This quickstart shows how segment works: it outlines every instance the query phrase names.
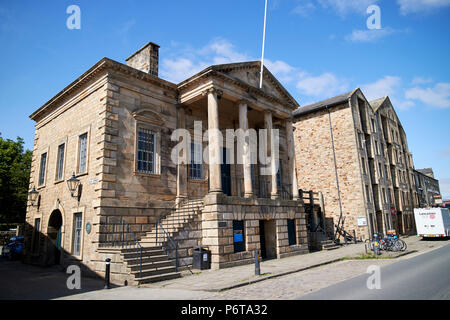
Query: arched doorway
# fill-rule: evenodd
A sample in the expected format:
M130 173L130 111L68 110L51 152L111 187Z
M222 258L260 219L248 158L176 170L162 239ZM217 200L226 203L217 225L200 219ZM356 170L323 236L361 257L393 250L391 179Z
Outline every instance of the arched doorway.
M54 210L51 215L49 220L48 227L48 233L47 231L48 239L48 249L47 253L48 257L48 263L52 265L55 264L60 264L61 260L61 245L62 233L61 235L62 227L62 213L58 210Z

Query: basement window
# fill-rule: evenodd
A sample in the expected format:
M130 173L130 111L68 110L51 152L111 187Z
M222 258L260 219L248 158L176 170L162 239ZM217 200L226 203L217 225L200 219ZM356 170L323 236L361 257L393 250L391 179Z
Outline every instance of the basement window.
M296 233L295 219L289 219L287 220L288 236L289 246L297 244Z
M245 251L244 230L244 221L234 220L233 221L233 235L234 253Z

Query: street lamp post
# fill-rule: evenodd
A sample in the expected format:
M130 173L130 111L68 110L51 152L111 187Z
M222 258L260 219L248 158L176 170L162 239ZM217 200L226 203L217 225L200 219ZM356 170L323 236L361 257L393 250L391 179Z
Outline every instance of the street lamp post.
M31 201L31 206L35 206L34 204L36 201L38 197L39 193L40 192L36 191L35 187L33 186L32 190L28 193L29 199L30 203Z
M67 179L67 184L72 197L77 197L79 202L80 196L79 188L80 186L80 180L75 177L75 173L74 172L72 176L68 181Z

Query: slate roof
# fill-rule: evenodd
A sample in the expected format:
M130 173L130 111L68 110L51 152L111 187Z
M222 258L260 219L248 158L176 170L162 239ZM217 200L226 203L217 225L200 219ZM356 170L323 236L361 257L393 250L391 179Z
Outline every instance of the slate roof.
M294 118L310 113L318 111L327 108L325 107L330 107L345 103L353 94L357 89L354 90L322 101L299 108L293 112L293 114Z

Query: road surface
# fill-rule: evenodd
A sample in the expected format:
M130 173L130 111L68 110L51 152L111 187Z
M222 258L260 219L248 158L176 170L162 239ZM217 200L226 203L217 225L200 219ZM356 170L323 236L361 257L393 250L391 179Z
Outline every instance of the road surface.
M400 261L380 268L380 289L369 289L367 283L369 278L374 279L374 273L368 273L336 284L299 298L303 300L353 300L357 299L364 300L379 300L383 299L412 300L422 299L437 300L450 300L450 244L443 247L408 259L404 259ZM371 281L372 285L377 283Z

